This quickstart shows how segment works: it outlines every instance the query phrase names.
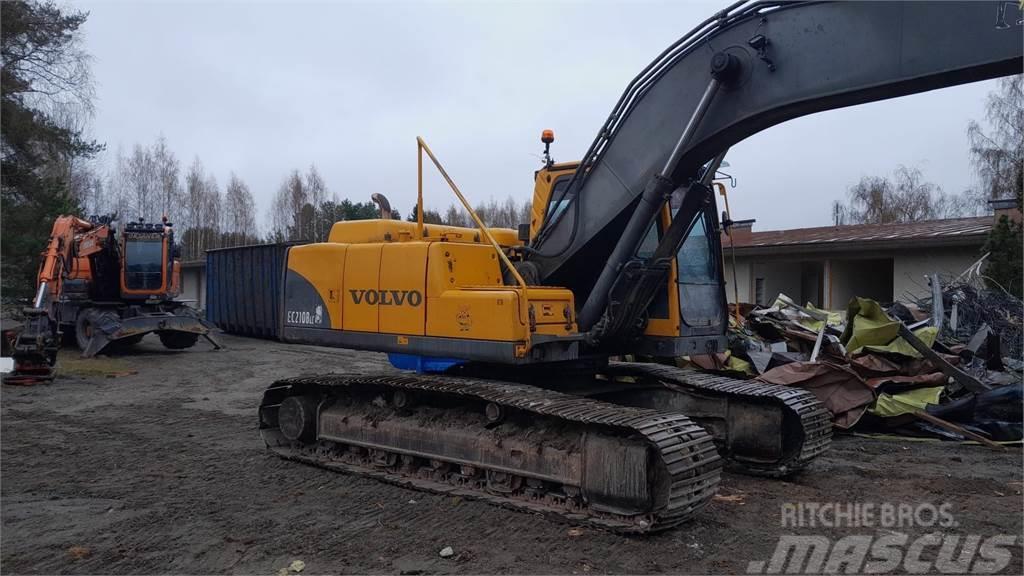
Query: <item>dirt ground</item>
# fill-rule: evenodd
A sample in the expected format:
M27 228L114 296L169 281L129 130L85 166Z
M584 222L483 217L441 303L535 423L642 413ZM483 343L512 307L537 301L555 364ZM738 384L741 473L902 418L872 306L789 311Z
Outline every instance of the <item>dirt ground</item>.
M750 561L770 559L780 535L808 531L781 526L782 506L800 502L949 504L960 533L987 536L1004 533L1018 537L1007 573L1021 573L1022 461L1019 447L1000 452L975 446L838 436L829 452L804 473L788 480L769 480L725 473L719 496L696 520L679 529L647 537L622 537L592 529L578 529L543 518L475 502L418 492L284 461L265 451L257 430L256 406L262 389L275 378L309 372L388 370L384 356L223 336L227 349L214 353L203 342L187 352L166 352L152 336L136 348L138 354L84 361L67 354L63 377L50 385L2 388L0 571L7 573L276 573L294 560L305 561L305 573L744 573ZM881 528L842 528L811 531L835 540L845 535L889 533ZM918 526L901 530L914 537L936 529ZM455 555L441 559L439 550L451 545Z

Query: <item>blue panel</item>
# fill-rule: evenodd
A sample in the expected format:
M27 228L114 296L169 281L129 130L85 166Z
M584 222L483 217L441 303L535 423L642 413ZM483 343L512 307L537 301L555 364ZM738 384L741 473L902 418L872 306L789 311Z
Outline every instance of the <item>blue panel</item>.
M207 251L207 295L206 318L225 331L240 335L274 339L278 338L282 284L286 252L289 247L298 243L286 243L235 247Z
M403 370L412 370L418 373L441 373L456 365L466 362L460 359L435 357L393 353L389 353L388 358L391 364L396 368Z

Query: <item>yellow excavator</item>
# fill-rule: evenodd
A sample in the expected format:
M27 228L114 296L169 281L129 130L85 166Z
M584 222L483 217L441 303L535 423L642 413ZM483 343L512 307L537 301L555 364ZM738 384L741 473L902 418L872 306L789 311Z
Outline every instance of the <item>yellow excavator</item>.
M765 128L806 114L1021 72L1023 30L1007 2L739 2L714 15L667 49L631 82L580 162L554 163L549 153L554 134L544 132L545 165L535 173L532 221L518 230L486 228L430 149L420 140L419 221L378 220L335 223L326 242L292 247L287 251L280 333L283 341L386 352L399 373L307 375L275 382L265 391L259 410L260 431L268 447L286 458L422 489L463 496L627 533L643 533L677 526L705 506L715 493L723 465L752 474L783 477L805 468L831 441L831 420L825 408L807 391L704 374L657 363L616 362L624 355L664 358L721 352L726 346L727 311L713 180L728 147ZM424 157L437 167L477 226L468 228L423 223L422 185Z

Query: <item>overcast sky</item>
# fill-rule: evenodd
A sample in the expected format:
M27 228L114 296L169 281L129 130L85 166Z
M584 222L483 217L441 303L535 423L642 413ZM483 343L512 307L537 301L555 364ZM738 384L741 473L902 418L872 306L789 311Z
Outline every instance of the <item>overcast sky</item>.
M557 160L575 160L584 152L627 83L665 47L725 4L718 2L532 4L436 3L432 4L282 3L75 3L92 14L83 28L98 88L93 136L108 145L108 161L120 146L127 151L137 142L150 143L162 133L185 168L198 156L223 185L232 170L248 183L256 197L259 223L264 226L271 197L290 170L316 164L333 193L365 202L373 192L383 193L406 215L416 197L416 135L423 135L471 202L513 195L523 201L531 196L533 171L540 166L540 130L551 127L557 133L553 153ZM832 203L863 175L889 174L901 163L918 169L948 192L959 192L976 182L967 158L966 124L983 117L985 96L996 84L989 81L809 116L771 128L734 147L727 158L739 186L729 194L734 218L757 218L756 230L829 224ZM428 207L443 208L454 199L439 178L430 178L426 189Z

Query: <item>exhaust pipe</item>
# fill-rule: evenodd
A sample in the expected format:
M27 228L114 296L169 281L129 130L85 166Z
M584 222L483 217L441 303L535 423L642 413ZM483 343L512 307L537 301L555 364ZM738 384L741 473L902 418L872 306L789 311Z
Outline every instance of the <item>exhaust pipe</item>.
M371 200L377 205L380 212L380 218L383 219L388 220L392 219L392 210L389 202L384 195L377 193L373 193L371 196Z

